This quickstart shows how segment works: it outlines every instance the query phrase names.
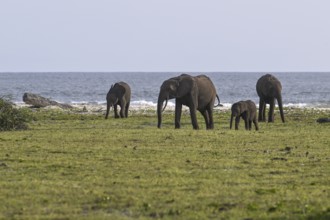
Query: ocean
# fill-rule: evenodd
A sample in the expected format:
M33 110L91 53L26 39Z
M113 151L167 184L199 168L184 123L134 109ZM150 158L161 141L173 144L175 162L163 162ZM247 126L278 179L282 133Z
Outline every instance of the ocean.
M181 72L116 72L61 72L57 73L49 72L41 73L25 72L27 73L0 73L0 96L10 97L13 102L19 104L23 103L22 97L25 92L35 93L47 98L63 103L72 104L106 105L106 95L112 84L119 81L127 82L131 87L132 93L131 104L131 108L155 108L160 87L163 81L167 79L181 74ZM281 72L279 73L271 73L281 81L283 89L282 94L284 106L299 107L307 107L330 108L330 73L298 72ZM232 103L242 100L250 99L258 105L258 97L255 86L258 79L266 73L258 72L211 72L207 73L188 73L194 75L204 74L211 78L216 88L222 104L226 107L230 107ZM173 99L169 106L174 105Z

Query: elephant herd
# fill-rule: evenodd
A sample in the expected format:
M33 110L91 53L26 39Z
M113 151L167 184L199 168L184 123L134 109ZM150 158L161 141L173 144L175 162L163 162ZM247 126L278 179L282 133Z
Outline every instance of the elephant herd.
M175 128L181 128L180 122L183 104L189 108L193 129L199 129L196 114L197 110L203 115L207 129L214 129L213 112L213 108L221 105L214 85L210 78L205 75L192 76L187 74L182 75L165 80L161 86L158 98L157 105L158 128L160 128L162 123L162 113L165 109L169 99L175 99ZM283 124L285 122L283 110L281 91L282 87L280 82L277 78L270 74L266 74L259 79L256 84L257 93L260 99L259 104L259 113L257 121L257 109L255 104L252 100L241 101L234 103L231 108L230 130L232 127L233 118L235 117L235 129L238 130L240 118L244 120L246 130L251 130L252 122L258 131L258 121L262 122L266 121L266 104L270 105L268 117L268 122L274 122L274 117L275 99L277 100ZM124 82L116 82L110 89L106 96L107 104L107 108L105 118L108 118L110 108L114 106L114 114L115 118L127 118L131 95L131 90L129 85ZM215 106L215 99L217 99L218 104ZM118 115L118 105L121 109Z

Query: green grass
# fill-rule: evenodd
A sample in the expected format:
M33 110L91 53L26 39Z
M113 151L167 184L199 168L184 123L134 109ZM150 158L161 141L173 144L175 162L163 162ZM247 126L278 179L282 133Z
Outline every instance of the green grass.
M103 115L87 115L53 110L49 111L39 110L33 113L34 120L29 123L30 130L0 132L0 219L190 219L330 219L330 123L320 124L315 122L318 117L330 116L329 112L314 110L287 110L286 115L287 123L281 123L278 116L273 123L259 123L260 131L245 131L242 120L239 131L229 130L230 112L215 112L215 130L204 130L205 126L199 114L200 131L193 130L187 113L182 118L182 129L174 129L174 119L172 113L165 114L162 129L157 129L157 119L154 112L139 113L135 112L126 119L114 119L112 115L108 120L104 120Z

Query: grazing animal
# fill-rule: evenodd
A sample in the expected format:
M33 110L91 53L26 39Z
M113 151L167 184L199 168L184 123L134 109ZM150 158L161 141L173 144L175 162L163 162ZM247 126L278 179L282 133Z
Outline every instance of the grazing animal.
M259 115L258 120L262 122L266 122L265 114L266 108L266 104L269 104L270 106L268 117L268 122L274 122L274 117L275 99L277 100L280 112L281 118L283 123L285 122L283 110L282 97L281 93L282 89L282 86L280 81L274 76L270 74L267 74L263 76L257 81L256 87L257 93L260 99L259 104Z
M113 105L114 109L114 114L115 118L127 118L128 116L128 111L130 103L131 95L131 91L130 87L127 83L123 82L118 82L111 86L111 87L106 97L107 103L107 109L105 117L105 119L107 119L109 114L110 109ZM118 104L121 107L120 112L120 114L118 114L117 109Z
M252 121L254 123L256 131L257 129L258 131L257 111L256 106L254 102L250 100L246 100L248 101L240 101L233 104L231 108L231 111L230 130L232 127L233 118L235 117L235 130L238 130L239 120L240 122L240 117L242 117L245 123L245 129L247 130L251 130L252 125Z

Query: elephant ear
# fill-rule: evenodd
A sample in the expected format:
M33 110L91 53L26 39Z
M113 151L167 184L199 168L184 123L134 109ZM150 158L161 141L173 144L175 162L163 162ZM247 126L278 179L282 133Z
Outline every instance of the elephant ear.
M197 84L193 77L192 77L188 75L187 76L181 77L180 78L178 82L178 86L177 93L178 97L182 97L188 94L195 93L196 93L196 90L198 90Z
M171 90L173 93L177 93L179 85L179 81L177 80L172 80L170 84L169 85L170 92Z

